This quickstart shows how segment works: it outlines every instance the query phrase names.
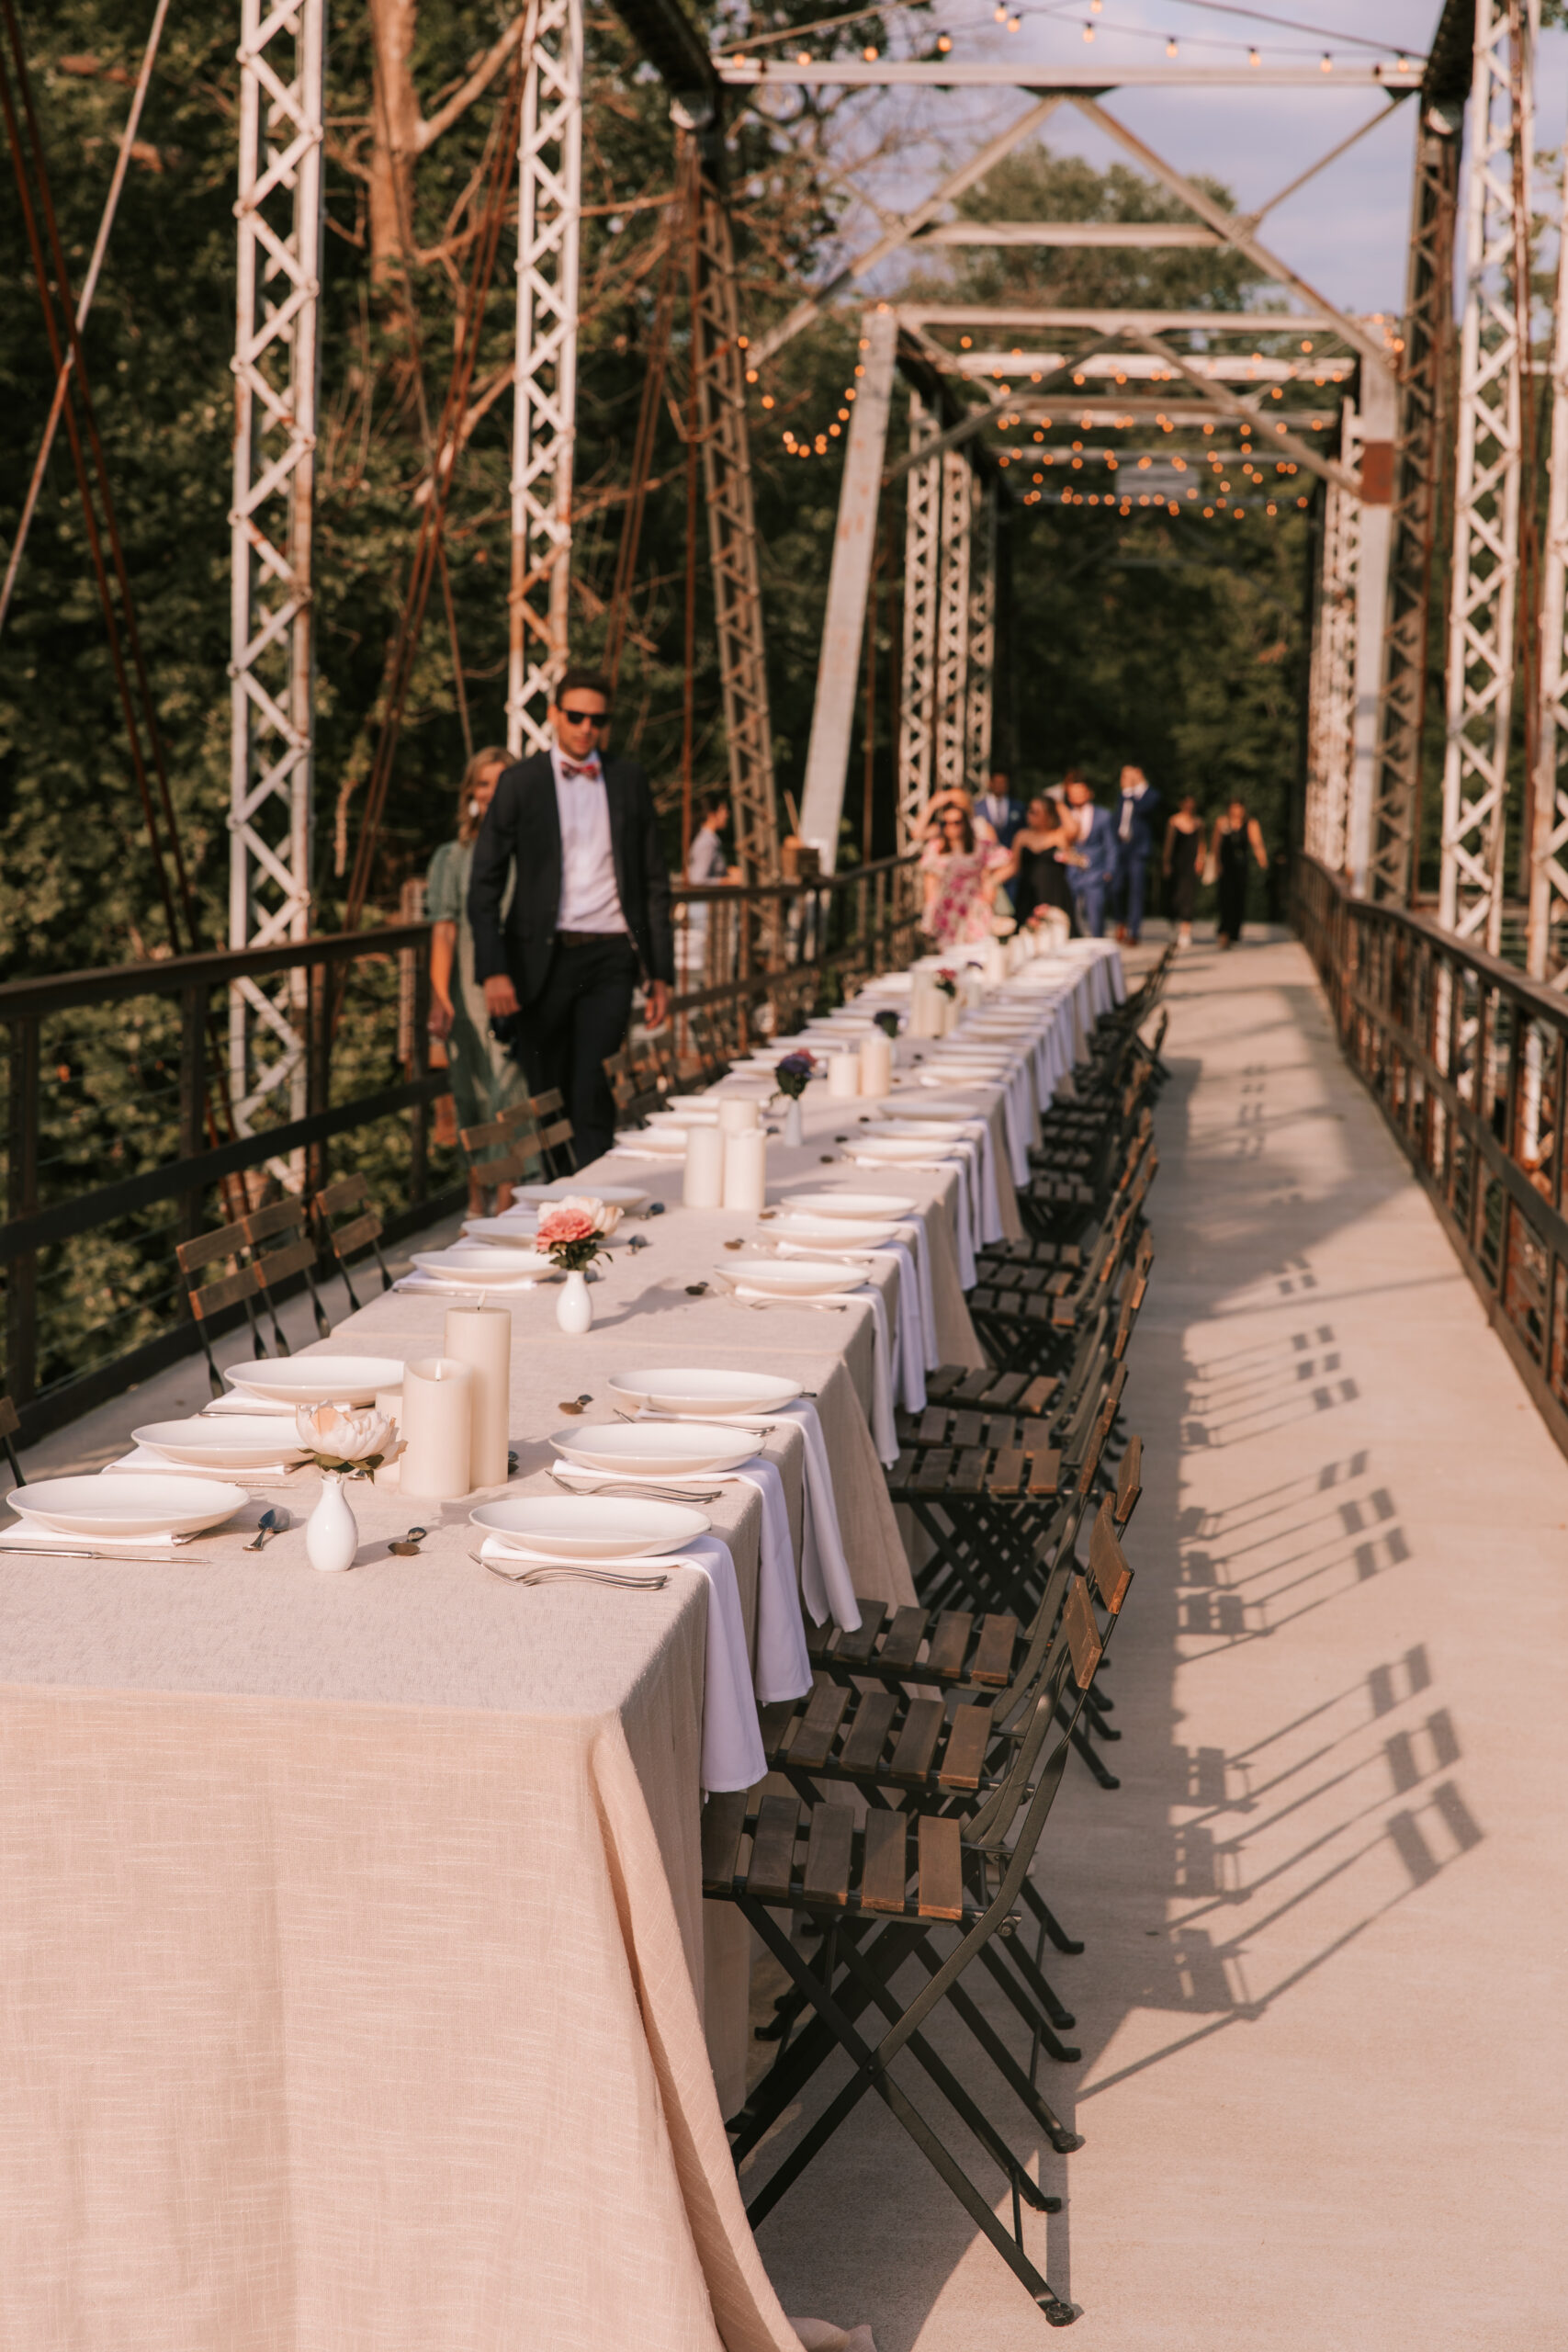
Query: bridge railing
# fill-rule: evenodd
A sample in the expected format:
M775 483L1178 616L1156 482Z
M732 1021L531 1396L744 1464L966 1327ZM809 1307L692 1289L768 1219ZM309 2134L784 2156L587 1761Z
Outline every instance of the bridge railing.
M1559 1444L1568 1453L1568 1227L1563 1193L1568 1103L1568 1001L1424 916L1358 899L1317 860L1302 855L1295 875L1295 924L1324 981L1343 1052L1372 1093Z
M429 925L415 921L268 948L175 957L0 985L0 1036L9 1045L5 1153L6 1219L0 1232L5 1360L0 1386L21 1412L24 1441L62 1424L195 1350L197 1340L176 1272L175 1246L289 1189L312 1193L334 1174L365 1171L389 1235L408 1234L455 1208L465 1195L457 1150L440 1142L431 1112L450 1089L447 1071L429 1067ZM827 988L908 958L914 934L916 862L903 858L852 870L829 881L676 890L680 932L690 947L689 910L707 909L699 955L683 956L678 1018L707 1023L706 1043L733 1054L757 1035L793 1029ZM304 1042L299 1085L280 1084L254 1135L235 1134L225 1091L232 990L293 974L292 1021ZM417 885L404 894L404 913L419 912Z

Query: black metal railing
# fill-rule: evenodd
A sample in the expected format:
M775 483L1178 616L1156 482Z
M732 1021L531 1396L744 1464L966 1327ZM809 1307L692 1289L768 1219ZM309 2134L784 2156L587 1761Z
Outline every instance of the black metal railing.
M458 1204L460 1161L433 1137L430 1112L450 1085L427 1054L430 924L414 922L273 947L174 958L0 985L0 1026L9 1045L6 1153L6 1221L0 1233L5 1296L5 1392L20 1409L25 1441L60 1425L190 1351L197 1342L176 1274L175 1244L255 1206L281 1184L310 1195L333 1175L365 1170L389 1235L408 1234ZM830 877L744 888L682 886L674 892L682 954L676 1017L704 1021L708 1046L736 1053L756 1034L785 1034L832 988L909 958L917 908L916 859L902 857ZM304 1043L298 1077L236 1134L228 1089L228 1023L233 989L294 974L289 1020Z
M1322 978L1345 1056L1376 1099L1559 1445L1568 1453L1568 1227L1563 1196L1568 1099L1568 1001L1419 914L1357 899L1322 864L1303 855L1296 862L1295 924Z

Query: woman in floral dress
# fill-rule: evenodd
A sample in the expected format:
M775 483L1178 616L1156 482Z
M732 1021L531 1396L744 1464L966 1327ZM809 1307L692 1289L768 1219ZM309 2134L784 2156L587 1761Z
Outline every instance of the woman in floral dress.
M964 808L947 804L936 816L936 834L922 854L925 903L919 925L939 949L977 943L990 935L996 888L1015 871L1016 859L995 842L978 840L970 815Z

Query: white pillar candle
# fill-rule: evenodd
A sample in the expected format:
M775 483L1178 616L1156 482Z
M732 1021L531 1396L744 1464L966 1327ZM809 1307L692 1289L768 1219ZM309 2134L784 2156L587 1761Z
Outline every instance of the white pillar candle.
M994 936L986 941L984 948L986 982L993 986L999 985L1007 977L1007 950L1005 941Z
M445 1356L407 1363L403 1387L405 1451L400 1458L400 1490L403 1495L435 1499L453 1498L469 1493L473 1375L468 1364Z
M927 1038L938 1035L936 1009L938 999L933 976L929 970L916 967L911 975L911 1000L908 1035L918 1038Z
M828 1093L829 1100L846 1100L855 1098L861 1091L859 1057L847 1053L839 1053L828 1057Z
M860 1091L866 1096L886 1096L891 1090L893 1057L892 1043L881 1030L875 1030L862 1042L859 1059Z
M715 1209L723 1205L726 1136L716 1125L694 1127L688 1132L682 1196L685 1206Z
M471 1376L469 1491L506 1481L510 1408L510 1366L513 1332L513 1317L506 1307L458 1306L446 1311L444 1342L445 1357L468 1365Z
M720 1097L718 1106L718 1130L726 1136L736 1135L757 1129L760 1125L760 1102L754 1095Z
M725 1139L723 1204L724 1209L756 1214L764 1206L766 1194L766 1136L759 1130L728 1135Z

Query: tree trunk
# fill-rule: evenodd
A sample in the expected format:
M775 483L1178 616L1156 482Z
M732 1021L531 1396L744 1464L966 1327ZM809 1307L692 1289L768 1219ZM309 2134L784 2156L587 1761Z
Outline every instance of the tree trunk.
M369 201L372 279L384 279L404 255L406 223L412 231L413 166L418 153L422 115L412 71L412 58L417 32L418 0L369 0L375 58L375 114Z

